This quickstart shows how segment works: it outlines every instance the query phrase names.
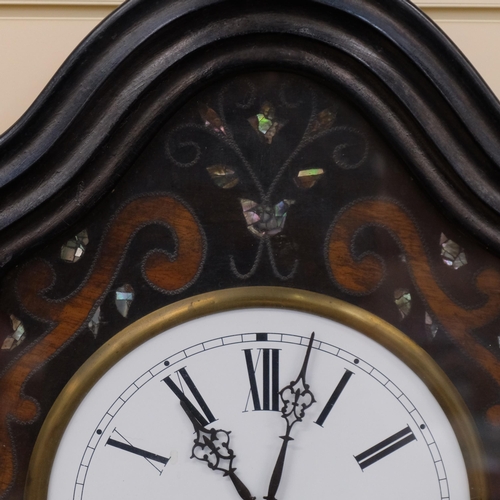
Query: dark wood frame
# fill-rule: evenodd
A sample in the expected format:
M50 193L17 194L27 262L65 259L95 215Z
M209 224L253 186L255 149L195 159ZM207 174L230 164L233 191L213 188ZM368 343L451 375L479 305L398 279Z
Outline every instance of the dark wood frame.
M323 84L358 108L397 154L439 209L485 246L500 256L500 142L496 133L500 119L500 104L483 81L455 46L422 12L405 0L162 0L130 0L117 9L76 49L26 114L0 139L0 274L6 295L47 307L62 301L43 297L52 271L38 256L16 273L7 273L15 264L25 262L29 253L81 219L106 195L110 193L171 115L205 86L233 74L266 70L296 73ZM103 287L88 296L86 308L60 338L61 346L83 330L115 280L103 273ZM497 302L498 273L492 268L474 276L477 292ZM437 298L430 293L424 299L437 310L449 305L446 317L469 309L468 305L455 304L436 283ZM467 338L483 353L488 349L471 333ZM399 215L405 230L412 222L401 209ZM34 360L41 366L55 353L51 351ZM50 321L63 324L67 317L55 313ZM119 242L102 252L116 255ZM206 257L201 249L194 276ZM469 360L482 358L462 347ZM498 374L498 354L491 354ZM477 328L470 318L464 328ZM200 229L200 250L206 242ZM483 437L498 430L483 430ZM489 379L492 393L498 387ZM497 478L493 491L499 491L498 473ZM94 245L94 259L101 254ZM480 325L488 325L488 315Z
M42 243L82 215L107 191L130 165L167 116L207 82L240 70L288 70L308 75L330 85L359 105L395 148L442 210L498 253L500 249L500 149L496 131L500 118L500 105L487 86L454 45L423 13L406 0L273 0L189 0L162 2L131 0L118 9L95 30L69 58L25 115L0 139L0 265L4 267L31 246Z

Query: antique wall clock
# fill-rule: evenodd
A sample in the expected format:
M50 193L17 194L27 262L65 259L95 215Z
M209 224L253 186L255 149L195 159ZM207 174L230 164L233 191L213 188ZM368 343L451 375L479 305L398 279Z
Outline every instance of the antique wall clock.
M124 3L81 44L23 118L0 139L0 500L97 499L106 496L136 497L148 487L148 497L170 494L190 499L210 491L209 498L289 498L322 493L333 480L338 495L364 499L369 492L385 498L492 499L500 498L500 208L498 102L456 48L416 7L403 0L240 1L204 0L151 2L138 0Z

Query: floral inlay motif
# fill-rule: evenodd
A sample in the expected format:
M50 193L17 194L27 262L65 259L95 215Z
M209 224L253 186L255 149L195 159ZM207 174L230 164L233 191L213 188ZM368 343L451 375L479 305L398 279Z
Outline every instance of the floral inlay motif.
M182 176L185 169L197 167L196 172L185 175L195 178L205 172L215 186L225 191L233 190L234 194L233 210L239 210L241 221L256 240L254 263L248 268L243 270L237 254L228 255L231 272L240 279L247 279L254 275L266 255L275 276L282 280L289 280L297 270L298 258L283 265L279 250L274 242L277 235L285 239L293 238L293 232L288 229L289 221L298 216L307 208L304 203L315 203L307 193L319 187L327 177L334 178L336 169L351 170L362 166L368 157L369 141L359 129L352 126L341 104L332 97L319 96L318 88L290 75L271 74L264 78L240 77L234 79L220 90L197 99L195 111L186 114L187 118L168 131L165 141L166 159L177 168L176 176ZM286 248L293 248L291 241Z

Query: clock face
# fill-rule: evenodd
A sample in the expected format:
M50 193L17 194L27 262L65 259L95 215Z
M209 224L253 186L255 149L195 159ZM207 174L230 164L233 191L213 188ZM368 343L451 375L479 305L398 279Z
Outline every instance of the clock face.
M75 500L197 498L225 500L259 498L297 500L309 497L363 499L369 498L417 500L470 499L467 471L459 441L443 408L417 373L403 359L424 355L412 344L400 357L381 345L379 341L333 319L301 311L271 307L255 307L221 311L182 322L132 349L99 378L73 414L60 441L51 470L47 496L49 500ZM389 344L399 334L388 326Z

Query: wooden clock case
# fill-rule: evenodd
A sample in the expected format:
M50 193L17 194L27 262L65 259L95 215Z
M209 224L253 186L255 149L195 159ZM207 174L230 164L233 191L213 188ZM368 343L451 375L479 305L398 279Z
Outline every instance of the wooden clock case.
M98 347L137 318L177 300L221 288L264 285L306 289L339 298L372 312L401 329L435 359L459 390L474 419L484 446L491 499L500 498L500 150L498 137L499 103L459 51L418 9L405 0L230 1L202 0L150 2L142 0L125 2L82 43L19 122L0 138L0 343L0 499L21 499L31 453L43 419L70 376Z

